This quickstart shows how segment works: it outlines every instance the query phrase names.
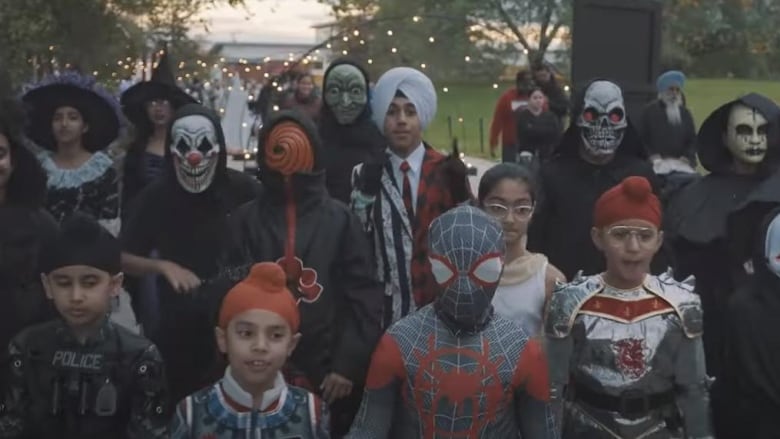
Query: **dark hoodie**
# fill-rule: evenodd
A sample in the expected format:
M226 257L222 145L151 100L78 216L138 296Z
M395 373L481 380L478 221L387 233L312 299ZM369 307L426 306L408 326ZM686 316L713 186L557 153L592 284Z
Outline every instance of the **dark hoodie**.
M697 151L701 164L710 174L684 187L670 202L665 221L666 240L673 248L676 260L675 275L679 280L693 274L696 279L696 292L701 296L704 313L704 341L708 373L715 376L719 374L723 345L723 319L728 298L735 288L740 268L730 255L727 237L727 218L770 173L778 156L777 132L778 108L771 100L760 95L752 93L719 107L704 121L697 136ZM738 175L733 172L733 158L724 142L724 135L731 108L737 102L758 110L770 121L768 154L758 173L753 175Z
M326 186L330 196L350 205L351 190L351 177L353 168L358 164L367 161L377 150L382 151L386 146L386 141L374 124L371 119L370 106L367 102L362 112L352 124L348 125L339 124L327 103L323 103L320 112L319 131L323 144L323 159L326 172ZM329 73L337 66L346 64L354 66L362 72L368 93L369 76L360 64L347 58L339 58L329 65L322 84L326 84Z
M255 198L260 191L260 184L250 176L228 168L224 137L219 119L211 110L196 104L188 104L176 111L173 121L191 115L203 115L210 119L215 126L220 147L216 173L211 186L202 193L192 194L183 189L177 180L170 150L166 150L165 175L142 190L133 202L132 214L124 224L121 235L124 251L139 256L149 255L152 250L157 250L160 259L171 261L193 272L202 279L209 279L217 274L217 258L225 242L228 217L241 205ZM213 338L213 312L207 308L212 304L199 298L198 294L176 294L164 277L157 277L162 319L157 334L148 334L159 348L168 367L173 402L209 383L210 359L214 359Z
M758 229L753 239L752 258L754 273L729 301L728 311L725 317L726 329L724 362L722 372L713 389L713 407L717 438L728 439L734 438L771 439L780 438L780 419L777 415L780 411L780 336L777 330L777 320L780 315L780 278L768 269L764 248L768 225L780 212L775 203L773 208L762 208L763 212L772 210L758 222L750 221L739 226L745 228Z
M374 279L372 257L367 239L358 220L345 205L328 196L325 186L321 144L313 123L299 112L283 111L264 127L259 143L258 165L265 192L255 200L241 207L231 218L231 242L223 259L224 273L234 282L241 280L253 263L264 261L279 261L285 258L286 246L300 262L302 271L298 285L293 285L294 290L303 297L300 303L302 338L291 358L290 367L304 375L311 387L317 391L326 375L333 372L352 380L357 389L363 381L371 354L380 335L383 295L381 288ZM304 129L314 148L314 172L292 174L289 187L280 174L268 168L264 155L265 140L276 124L290 120ZM295 232L292 241L287 238L288 230Z
M568 279L572 279L580 269L587 275L599 273L605 270L605 261L602 254L596 249L592 241L590 232L593 222L593 210L596 200L607 190L617 185L628 176L641 176L647 178L656 186L654 173L636 132L630 121L613 160L603 165L594 165L583 160L579 155L582 141L580 128L574 123L570 125L562 140L556 148L552 159L540 169L540 193L528 234L528 250L545 254L553 265L559 268ZM572 118L578 118L583 109L585 92L590 83L580 89Z

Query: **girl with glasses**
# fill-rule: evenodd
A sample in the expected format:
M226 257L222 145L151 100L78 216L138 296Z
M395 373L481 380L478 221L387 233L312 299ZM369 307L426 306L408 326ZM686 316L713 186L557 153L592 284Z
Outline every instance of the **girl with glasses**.
M559 270L547 261L544 255L526 251L526 232L534 211L535 193L535 183L531 172L525 167L510 163L503 163L495 166L487 171L480 181L478 195L479 204L482 209L501 223L507 248L505 266L498 288L492 301L496 312L519 323L528 334L533 336L540 333L545 307L557 281L564 282L565 278Z

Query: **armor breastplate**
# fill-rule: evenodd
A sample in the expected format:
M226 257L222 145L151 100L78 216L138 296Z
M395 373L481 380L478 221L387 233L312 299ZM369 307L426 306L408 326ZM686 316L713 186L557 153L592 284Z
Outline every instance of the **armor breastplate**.
M692 286L676 282L665 275L658 277L649 276L644 284L632 290L617 290L605 284L599 275L581 279L557 291L559 298L552 303L556 308L547 324L548 335L556 338L571 337L573 342L569 384L571 388L584 388L593 393L618 397L630 395L656 395L674 391L675 362L678 349L683 339L701 334L701 310L697 297L690 292ZM573 432L597 429L618 438L664 437L662 431L666 429L665 419L675 414L674 407L648 411L647 416L637 419L627 419L617 412L597 409L579 401L575 391L567 404L569 429L574 428Z

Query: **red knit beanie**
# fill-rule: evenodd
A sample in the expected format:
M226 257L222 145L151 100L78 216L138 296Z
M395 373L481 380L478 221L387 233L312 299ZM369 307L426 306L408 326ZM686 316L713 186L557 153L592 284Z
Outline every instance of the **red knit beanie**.
M625 179L618 185L603 193L596 203L594 210L594 227L601 228L611 225L620 221L633 219L648 221L657 227L661 227L661 208L659 199L654 195L649 181L645 177L633 176Z
M249 310L265 310L273 312L281 316L289 325L293 333L298 333L300 318L298 307L296 301L286 285L287 280L284 270L276 263L264 262L254 265L246 278L231 289L223 299L219 315L219 327L225 329L235 316Z

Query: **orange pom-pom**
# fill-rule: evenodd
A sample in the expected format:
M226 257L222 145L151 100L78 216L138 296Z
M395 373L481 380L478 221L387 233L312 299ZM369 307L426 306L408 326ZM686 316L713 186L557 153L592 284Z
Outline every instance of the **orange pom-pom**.
M223 300L219 315L219 324L220 328L226 328L232 319L243 312L254 309L271 311L279 315L288 322L293 333L298 331L300 323L300 316L296 300L286 286L286 276L284 271L277 263L263 262L254 265L251 269L249 275L230 290Z
M636 176L625 178L621 184L622 188L625 195L635 201L645 201L652 192L652 188L647 178Z
M650 182L645 177L633 176L625 179L618 185L603 193L596 202L593 214L595 227L605 227L621 221L636 219L649 222L659 228L661 224L661 208L659 199L653 194Z
M286 275L284 271L278 264L265 262L256 264L252 267L250 273L243 282L250 284L267 293L289 292L286 289Z

